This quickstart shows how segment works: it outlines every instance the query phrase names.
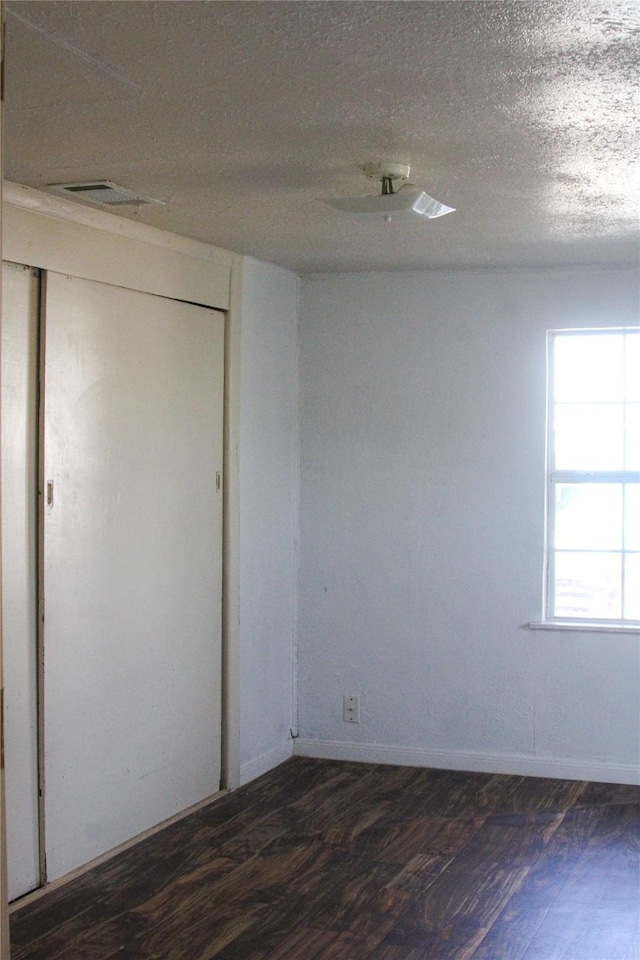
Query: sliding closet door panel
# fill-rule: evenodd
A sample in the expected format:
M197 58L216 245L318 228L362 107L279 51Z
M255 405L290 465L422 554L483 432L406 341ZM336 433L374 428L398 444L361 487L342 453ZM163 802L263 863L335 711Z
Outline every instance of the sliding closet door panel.
M2 423L2 544L3 552L2 587L3 650L5 678L5 748L8 875L10 900L39 886L38 774L37 731L37 438L38 320L39 279L36 270L12 264L3 264L2 284L1 393Z
M223 316L215 311L103 284L49 273L46 279L45 473L44 541L45 829L48 880L59 876L218 790L220 779L221 717L222 494L215 476L222 471Z

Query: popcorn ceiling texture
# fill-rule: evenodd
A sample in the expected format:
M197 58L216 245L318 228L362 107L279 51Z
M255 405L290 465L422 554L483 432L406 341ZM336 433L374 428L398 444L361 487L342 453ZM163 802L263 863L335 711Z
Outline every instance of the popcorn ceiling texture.
M78 3L67 0L7 2L5 139L7 179L37 187L56 181L106 178L166 202L166 207L121 212L126 216L303 272L632 261L637 257L640 206L638 188L640 8L636 2L541 2L534 0L395 2L162 2ZM456 213L437 221L406 226L356 223L318 202L320 196L354 196L376 190L360 171L363 163L380 159L411 163L412 178L434 197L456 208Z

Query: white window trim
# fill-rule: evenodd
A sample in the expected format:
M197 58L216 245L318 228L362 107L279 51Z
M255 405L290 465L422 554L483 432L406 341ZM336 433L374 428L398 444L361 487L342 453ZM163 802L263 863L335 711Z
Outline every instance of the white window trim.
M622 622L618 621L572 620L558 620L531 621L528 625L531 630L557 631L590 632L625 634L632 634L640 636L640 624L633 621Z

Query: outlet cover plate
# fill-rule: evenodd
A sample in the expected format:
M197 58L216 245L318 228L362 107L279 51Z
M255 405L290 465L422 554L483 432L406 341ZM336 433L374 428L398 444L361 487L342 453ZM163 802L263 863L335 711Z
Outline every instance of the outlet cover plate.
M360 697L356 695L344 695L343 700L343 718L345 722L356 723L360 723Z

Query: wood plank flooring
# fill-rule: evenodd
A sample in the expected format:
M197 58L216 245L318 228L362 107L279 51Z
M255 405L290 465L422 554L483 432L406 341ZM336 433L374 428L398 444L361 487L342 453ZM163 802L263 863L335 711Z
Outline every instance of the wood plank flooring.
M12 914L12 960L350 960L640 960L639 787L294 758L247 786L220 799Z

